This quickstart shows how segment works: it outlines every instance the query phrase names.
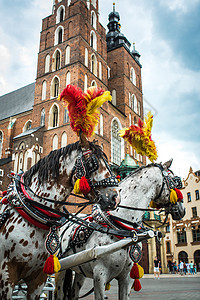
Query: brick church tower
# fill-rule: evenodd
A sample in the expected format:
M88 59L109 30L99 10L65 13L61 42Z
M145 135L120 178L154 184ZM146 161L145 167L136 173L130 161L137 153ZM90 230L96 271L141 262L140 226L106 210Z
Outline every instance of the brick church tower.
M146 158L136 154L117 134L120 129L137 123L139 118L143 119L143 105L140 56L134 47L131 51L131 44L121 32L120 17L113 3L113 11L109 14L108 31L99 23L99 0L54 0L52 14L42 20L42 26L38 59L36 82L0 98L2 104L15 99L12 105L14 113L9 112L2 114L0 132L0 166L4 174L10 170L17 172L21 169L25 171L52 150L62 147L74 142L78 139L71 129L69 121L68 112L56 98L69 83L76 85L84 90L91 86L97 86L110 91L112 95L112 102L106 103L100 109L100 121L94 137L107 155L113 170L117 171L127 151L137 164L141 165L146 163ZM8 136L7 129L13 121L8 141L3 137ZM15 111L21 109L17 115Z

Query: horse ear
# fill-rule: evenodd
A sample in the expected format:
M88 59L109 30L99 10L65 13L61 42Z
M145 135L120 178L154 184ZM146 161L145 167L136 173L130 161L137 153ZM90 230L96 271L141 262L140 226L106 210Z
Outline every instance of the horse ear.
M80 135L79 133L81 147L85 149L89 149L90 148L89 143L89 142L83 133L80 131Z
M172 157L171 159L163 164L164 169L167 169L167 171L170 167L173 161Z

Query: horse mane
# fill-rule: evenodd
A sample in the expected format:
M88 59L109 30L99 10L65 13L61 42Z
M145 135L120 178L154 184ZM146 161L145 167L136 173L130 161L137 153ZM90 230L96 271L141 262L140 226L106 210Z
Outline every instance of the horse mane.
M38 176L39 184L43 183L43 182L47 181L49 174L54 180L58 180L59 176L59 161L61 157L64 158L69 155L70 155L72 151L78 150L81 151L81 146L79 141L76 142L71 144L70 144L65 147L61 148L57 150L51 151L48 155L41 159L27 171L24 174L24 181L26 185L30 185L32 177L38 172ZM102 150L100 146L92 142L89 142L90 148L92 151L99 159L103 157L103 156L107 159L106 155L105 154Z

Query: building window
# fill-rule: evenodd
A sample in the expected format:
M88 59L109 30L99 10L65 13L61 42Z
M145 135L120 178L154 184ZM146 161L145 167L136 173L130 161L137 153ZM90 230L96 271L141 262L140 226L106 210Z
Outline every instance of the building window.
M112 104L116 106L116 90L113 90L112 93Z
M91 72L95 75L97 76L97 59L95 55L93 54L92 53L91 60Z
M177 240L178 244L187 243L186 232L184 227L182 231L177 231Z
M186 263L188 262L188 254L184 251L180 251L182 252L179 252L178 256L178 260L179 262L182 261Z
M65 108L64 115L64 121L65 125L67 123L69 123L69 115L68 110L69 109Z
M192 217L195 218L197 217L197 207L192 207Z
M49 126L50 124L50 128L53 128L58 126L58 122L59 118L58 117L58 108L56 104L54 104L51 109L50 112L49 116L50 120L48 121L50 121Z
M92 28L93 26L96 30L96 15L94 11L92 11L91 14L91 22Z
M44 107L41 111L41 118L40 125L43 126L45 125L45 110Z
M50 55L48 55L50 54L46 55L45 62L45 73L48 73L50 69Z
M61 27L58 32L58 44L61 44L63 40L62 41L63 33Z
M102 81L102 64L103 63L99 62L99 77Z
M133 84L136 85L136 76L134 68L132 67L130 71L130 79Z
M195 190L196 200L199 200L199 190Z
M104 115L100 114L100 135L104 136L103 135L103 116Z
M65 63L68 64L70 63L70 46L67 46L66 49L66 56Z
M2 169L0 169L0 175L2 178L4 174L4 170Z
M88 67L88 50L89 49L85 48L85 66Z
M121 139L118 134L119 130L120 130L119 125L116 119L112 123L112 147L111 145L112 162L116 164L116 165L120 165L121 163Z
M135 113L138 113L138 103L137 99L135 95L133 95L133 111L134 109Z
M52 71L56 71L60 69L61 67L61 52L58 48L54 53L53 56Z
M91 86L97 87L97 85L95 80L94 80L91 82Z
M56 53L56 62L55 69L56 71L60 69L60 61L61 63L60 57L60 53L58 50Z
M60 13L60 21L61 23L64 19L64 10L65 9L61 8Z
M0 159L2 155L3 143L3 134L1 130L0 133Z
M63 41L64 34L64 30L63 26L60 25L56 30L55 33L55 41L54 45L61 44Z
M90 35L90 46L95 50L97 50L97 42L96 35L94 31L92 31Z
M58 136L56 133L53 138L52 146L52 150L57 150L58 148Z
M46 98L46 86L47 84L45 79L42 84L42 100L45 100Z
M67 144L67 133L65 132L63 132L61 139L61 148L66 146Z
M59 81L58 77L55 77L53 80L51 88L51 96L54 97L58 97L59 89Z
M171 251L170 242L168 241L167 240L166 245L167 254L171 253Z
M187 196L188 202L191 202L191 193L189 192L188 191Z
M197 229L193 226L192 228L193 242L200 242L200 224Z
M24 127L23 133L24 132L30 130L32 126L32 121L28 120L30 121L27 121Z
M84 85L84 92L86 92L88 87L88 79L87 74L85 74Z
M70 71L68 71L66 77L66 85L70 84L71 80L71 75Z

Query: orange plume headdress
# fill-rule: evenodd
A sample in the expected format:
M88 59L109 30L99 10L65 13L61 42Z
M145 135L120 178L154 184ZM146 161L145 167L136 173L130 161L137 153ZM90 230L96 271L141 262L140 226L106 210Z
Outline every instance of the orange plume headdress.
M69 116L70 122L72 130L76 132L78 136L81 130L86 137L90 137L94 134L96 125L98 124L99 118L99 113L98 108L102 106L104 102L113 100L109 91L105 91L96 87L91 87L84 93L78 87L69 84L62 92L57 99L63 101L64 106L68 106Z
M151 137L151 133L153 122L153 116L150 111L144 121L144 122L139 119L138 124L139 125L132 125L128 128L123 128L123 129L119 131L119 135L128 142L135 149L137 153L142 155L146 155L152 163L153 161L157 159L158 155L157 154L157 150L154 142Z

